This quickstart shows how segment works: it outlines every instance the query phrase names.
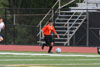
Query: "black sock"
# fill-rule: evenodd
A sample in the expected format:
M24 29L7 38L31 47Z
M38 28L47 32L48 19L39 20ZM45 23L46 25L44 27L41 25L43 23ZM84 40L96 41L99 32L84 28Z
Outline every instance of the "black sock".
M53 47L51 46L50 45L48 52L49 53L50 53Z

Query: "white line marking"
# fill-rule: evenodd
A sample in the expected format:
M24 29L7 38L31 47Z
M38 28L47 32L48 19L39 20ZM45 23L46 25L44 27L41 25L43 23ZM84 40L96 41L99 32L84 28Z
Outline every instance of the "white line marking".
M40 56L36 55L35 56L33 55L12 55L8 54L10 55L4 54L6 55L1 55L0 58L5 57L49 57L47 56L42 56L38 55ZM52 55L51 57L53 57Z
M0 66L32 66L33 65L34 66L39 65L39 66L43 65L46 66L47 65L51 66L62 65L60 66L65 65L100 65L100 63L79 63L81 64L77 63L75 64L11 64L7 65L9 64L2 65L4 64L0 64Z
M0 61L100 61L100 59L0 59Z
M61 56L65 57L63 56L68 57L100 57L100 55L81 55L75 54L77 55L73 54L48 54L36 53L16 53L4 52L0 52L0 54L5 55L24 55L25 57L25 55L38 56Z

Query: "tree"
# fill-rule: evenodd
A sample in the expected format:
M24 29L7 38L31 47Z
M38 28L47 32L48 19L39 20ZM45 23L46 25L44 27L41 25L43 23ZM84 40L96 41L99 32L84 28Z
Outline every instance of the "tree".
M3 8L8 7L8 0L0 0L0 8Z
M9 7L12 8L51 8L51 7L55 2L57 0L8 0L9 4Z

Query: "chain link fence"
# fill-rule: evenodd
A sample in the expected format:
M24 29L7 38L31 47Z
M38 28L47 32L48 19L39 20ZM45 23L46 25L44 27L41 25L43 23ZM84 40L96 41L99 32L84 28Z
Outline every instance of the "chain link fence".
M37 26L41 20L50 9L41 9L43 8L39 9L40 8L36 9L23 9L25 8L21 9L10 9L6 8L4 9L0 9L0 14L4 19L4 23L5 21L6 26L5 30L1 32L2 36L4 37L4 41L1 42L1 44L6 44L10 45L8 44L17 45L40 45L36 42L39 41L39 35L37 38L37 35L40 30L39 26L38 28ZM82 25L72 38L70 42L71 42L70 45L71 46L98 46L100 45L99 37L100 23L99 24L100 20L100 11L88 12L88 9L87 12L87 19ZM48 16L48 18L47 18L45 22L44 20L42 27L45 25L43 24L45 24L52 14L51 12Z
M21 9L10 9L4 8L6 9L0 9L3 10L4 14L3 12L3 15L1 11L1 16L3 16L6 27L4 31L1 32L2 36L3 34L4 40L5 41L1 42L1 44L5 44L20 45L40 45L36 42L39 41L39 37L36 36L40 29L38 28L37 27L37 26L40 21L45 15L48 11L50 9L23 9L25 8Z

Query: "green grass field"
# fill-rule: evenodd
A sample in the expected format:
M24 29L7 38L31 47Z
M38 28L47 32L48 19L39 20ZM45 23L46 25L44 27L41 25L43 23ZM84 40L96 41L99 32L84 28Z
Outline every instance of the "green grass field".
M6 51L0 51L0 67L100 67L100 56L97 54L88 54L72 53L67 53L55 54L57 53L52 54L48 54L44 52L43 53L37 52L22 52Z

